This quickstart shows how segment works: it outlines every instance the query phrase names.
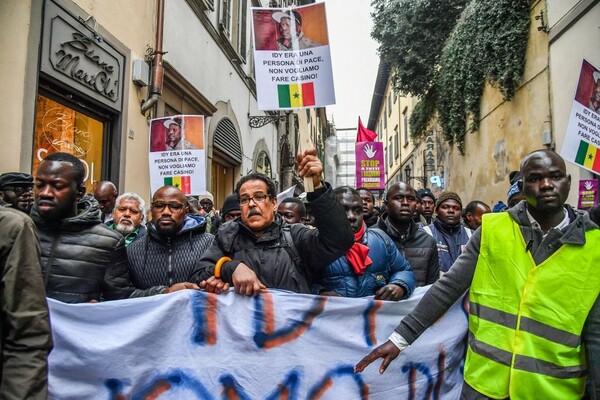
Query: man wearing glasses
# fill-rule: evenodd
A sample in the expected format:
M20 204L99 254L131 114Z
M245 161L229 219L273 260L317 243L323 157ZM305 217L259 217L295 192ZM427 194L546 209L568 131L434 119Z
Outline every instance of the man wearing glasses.
M29 174L17 172L8 172L0 175L0 200L5 203L6 206L19 210L25 213L29 214L33 203L32 188L33 190L33 176Z
M237 183L236 188L241 208L241 217L221 227L212 246L206 251L195 269L191 280L210 292L220 293L228 290L231 284L237 294L256 295L264 288L278 288L300 293L311 293L310 286L317 272L347 252L354 243L353 233L344 211L337 201L329 185L321 181L322 165L316 155L316 148L297 155L299 177L311 177L315 188L307 197L315 217L317 230L301 224L288 225L276 212L277 208L276 190L274 182L264 174L252 173L244 177Z
M146 235L132 243L127 249L131 279L137 290L133 293L132 297L145 296L163 293L169 293L184 289L200 289L197 285L189 282L189 278L197 262L208 247L212 244L214 236L206 232L206 220L204 216L190 214L186 195L178 188L171 186L163 186L155 192L151 204L152 218L148 225Z
M122 234L125 238L125 245L126 247L139 238L146 234L146 230L143 224L145 213L145 202L140 196L134 193L125 193L117 197L112 213L112 219L108 226L112 229Z

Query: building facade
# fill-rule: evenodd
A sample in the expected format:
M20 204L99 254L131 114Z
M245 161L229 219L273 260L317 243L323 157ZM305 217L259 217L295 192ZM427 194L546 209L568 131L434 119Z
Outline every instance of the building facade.
M530 11L531 19L525 69L520 86L511 100L506 100L497 88L486 83L482 97L479 130L466 136L465 154L461 155L455 147L451 147L443 140L441 128L436 121L432 121L424 139L414 143L408 137L408 144L404 141L405 123L404 111L410 116L412 102L408 98L393 94L389 78L389 69L380 66L369 119L369 128L378 132L380 139L388 149L387 154L388 184L400 180L408 181L417 188L425 184L435 192L446 189L458 192L465 201L479 199L491 205L501 200L505 202L509 184L509 172L519 169L519 162L526 153L542 148L561 150L583 59L600 68L600 43L585 38L598 34L600 15L600 1L581 1L539 0L531 2ZM568 202L577 205L577 181L594 177L591 173L567 162L573 182ZM396 154L395 138L399 135L400 156Z
M5 95L0 102L7 112L6 117L13 133L4 135L5 144L0 151L0 171L33 172L46 154L57 151L71 152L83 161L87 169L85 184L90 191L99 180L112 180L121 191L134 191L148 199L150 194L148 156L150 119L179 114L204 115L207 164L201 167L206 175L207 189L214 193L217 208L240 177L251 171L260 171L279 181L280 122L269 123L259 128L251 128L250 118L267 115L257 108L252 58L251 6L268 6L268 1L216 0L135 0L124 2L112 0L7 0L0 3L1 41L12 54L0 63L1 80Z

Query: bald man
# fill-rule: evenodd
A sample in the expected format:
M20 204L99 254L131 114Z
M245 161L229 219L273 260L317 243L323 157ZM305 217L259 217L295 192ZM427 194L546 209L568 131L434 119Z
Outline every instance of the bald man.
M108 181L100 181L97 185L95 189L93 194L99 205L102 214L101 215L102 222L107 224L112 222L112 211L113 211L118 193L116 186L112 182Z
M172 292L183 289L200 289L196 284L188 282L194 267L206 249L212 244L214 236L206 232L207 222L203 215L191 215L186 195L178 188L171 186L163 186L154 193L151 205L152 218L148 225L146 235L132 243L127 249L131 279L136 288L143 291L135 291L134 296L141 296Z
M387 342L378 347L356 365L355 371L359 372L380 357L384 359L379 369L381 374L397 356L435 322L469 289L469 313L468 347L464 369L464 381L461 399L516 399L583 398L587 377L591 385L591 398L600 398L600 276L598 264L600 257L600 231L586 213L574 209L565 203L570 191L571 177L567 174L564 159L553 151L544 149L530 153L522 161L520 187L525 199L506 212L484 214L482 227L476 231L451 269L435 283L412 312L403 319Z

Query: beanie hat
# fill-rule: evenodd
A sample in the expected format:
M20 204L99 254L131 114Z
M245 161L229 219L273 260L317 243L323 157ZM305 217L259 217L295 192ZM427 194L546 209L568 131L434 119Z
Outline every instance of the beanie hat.
M462 203L461 199L458 194L453 192L447 191L445 191L440 195L435 204L435 210L437 211L441 204L446 201L449 200L454 200L458 202L462 209Z
M24 185L33 186L33 176L29 174L18 172L7 172L0 175L0 190L7 186L20 185Z
M506 204L504 204L501 200L493 206L492 211L494 213L502 212L506 210L508 208Z
M238 196L235 192L225 198L223 205L221 209L221 215L224 216L229 212L231 211L240 210L240 208Z
M509 190L507 194L507 202L510 202L510 199L515 195L521 192L521 191L518 186L518 180L517 182L516 180Z
M199 202L205 199L207 199L211 201L214 205L214 200L213 195L209 192L207 191L206 193L198 196L198 200Z
M423 197L430 197L433 201L435 204L436 200L436 199L432 192L427 188L422 188L416 191L416 193L418 198L422 200Z

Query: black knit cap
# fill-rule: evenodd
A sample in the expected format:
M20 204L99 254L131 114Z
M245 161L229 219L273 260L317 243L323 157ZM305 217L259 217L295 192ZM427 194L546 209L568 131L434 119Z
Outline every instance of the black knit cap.
M29 174L18 172L8 172L0 175L0 190L8 186L8 187L17 185L17 186L21 185L25 186L33 186L33 176Z
M423 197L430 197L433 201L435 204L436 200L436 199L432 192L427 188L422 188L416 191L418 198L422 200Z
M221 209L221 216L225 216L228 212L236 210L240 210L239 200L237 195L238 194L234 193L225 198L223 205Z
M454 192L446 191L441 193L436 202L435 208L436 212L437 210L443 202L447 201L448 200L454 200L458 202L462 209L462 201L458 194Z

